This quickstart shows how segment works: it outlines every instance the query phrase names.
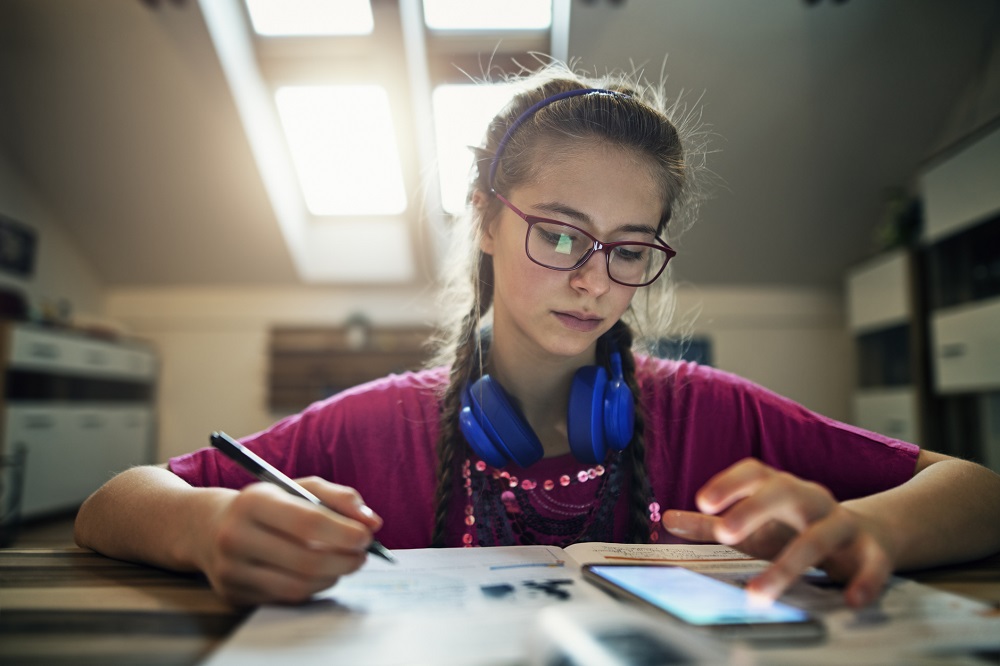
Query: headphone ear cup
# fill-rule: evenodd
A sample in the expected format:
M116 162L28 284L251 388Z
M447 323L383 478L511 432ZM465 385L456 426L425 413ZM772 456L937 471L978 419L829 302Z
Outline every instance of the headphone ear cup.
M501 468L508 462L506 452L499 448L488 433L486 429L493 429L489 425L478 402L472 399L470 389L468 385L462 392L462 406L459 416L459 423L461 431L467 442L476 454L487 463L497 468Z
M622 379L613 379L609 381L604 402L604 429L608 446L616 450L623 450L631 441L634 430L634 401L633 396L626 383Z
M570 395L568 418L568 437L571 450L575 457L582 462L595 464L604 460L607 450L604 433L605 425L604 395L607 382L607 374L604 368L599 366L585 366L576 371L573 380Z
M544 452L539 440L499 383L485 375L463 391L462 400L463 407L459 419L461 429L471 447L487 463L497 468L501 468L511 461L522 467L527 467L541 459Z
M634 406L635 398L624 379L620 352L613 352L610 357L612 372L612 376L607 385L604 398L604 430L608 446L616 450L623 450L631 440L634 432Z

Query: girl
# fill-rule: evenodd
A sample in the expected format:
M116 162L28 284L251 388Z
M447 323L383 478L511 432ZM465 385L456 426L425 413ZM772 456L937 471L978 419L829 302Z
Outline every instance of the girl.
M847 583L845 597L856 607L874 601L891 571L984 556L1000 548L1000 477L981 467L826 419L743 379L713 369L632 353L640 341L656 340L669 313L669 263L675 253L663 239L677 227L697 188L697 132L674 123L657 91L618 80L588 80L555 66L529 80L491 124L476 158L471 186L465 269L446 297L456 319L445 327L440 363L425 371L389 377L339 394L246 439L245 443L321 498L330 510L308 504L250 477L210 448L172 459L167 466L134 468L112 479L83 504L76 523L76 542L108 555L180 570L202 570L220 595L238 604L302 601L360 567L374 532L389 549L589 541L652 542L682 539L728 543L774 564L750 584L761 595L776 597L803 571L816 564Z

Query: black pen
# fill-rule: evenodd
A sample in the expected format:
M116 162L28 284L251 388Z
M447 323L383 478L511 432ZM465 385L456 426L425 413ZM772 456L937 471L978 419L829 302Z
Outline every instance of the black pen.
M317 505L324 506L321 500L313 494L272 466L224 432L213 432L210 439L212 445L249 472L259 480L275 484L291 494L307 500ZM369 545L367 551L392 563L396 562L390 551L376 540Z

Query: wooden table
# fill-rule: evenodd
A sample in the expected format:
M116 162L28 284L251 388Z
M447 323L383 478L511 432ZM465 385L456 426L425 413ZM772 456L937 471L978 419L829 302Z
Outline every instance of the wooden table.
M67 549L0 550L0 664L65 665L169 665L198 664L246 617L248 611L235 609L219 600L201 575L185 575L110 559L87 550Z
M196 664L215 649L247 615L248 611L232 608L218 599L202 576L180 574L114 560L80 549L0 550L0 664L83 666L90 664L112 666L120 664L167 665ZM977 562L910 573L909 577L946 590L987 601L1000 608L1000 554ZM1000 662L1000 654L985 657Z

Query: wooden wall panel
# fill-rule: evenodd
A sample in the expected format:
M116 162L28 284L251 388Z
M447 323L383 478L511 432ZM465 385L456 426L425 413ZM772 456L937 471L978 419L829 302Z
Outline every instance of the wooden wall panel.
M345 327L274 327L270 334L269 405L272 411L285 413L298 411L315 401L323 399L350 387L394 373L422 368L430 356L428 344L433 329L422 327L398 328L373 328L360 338Z

